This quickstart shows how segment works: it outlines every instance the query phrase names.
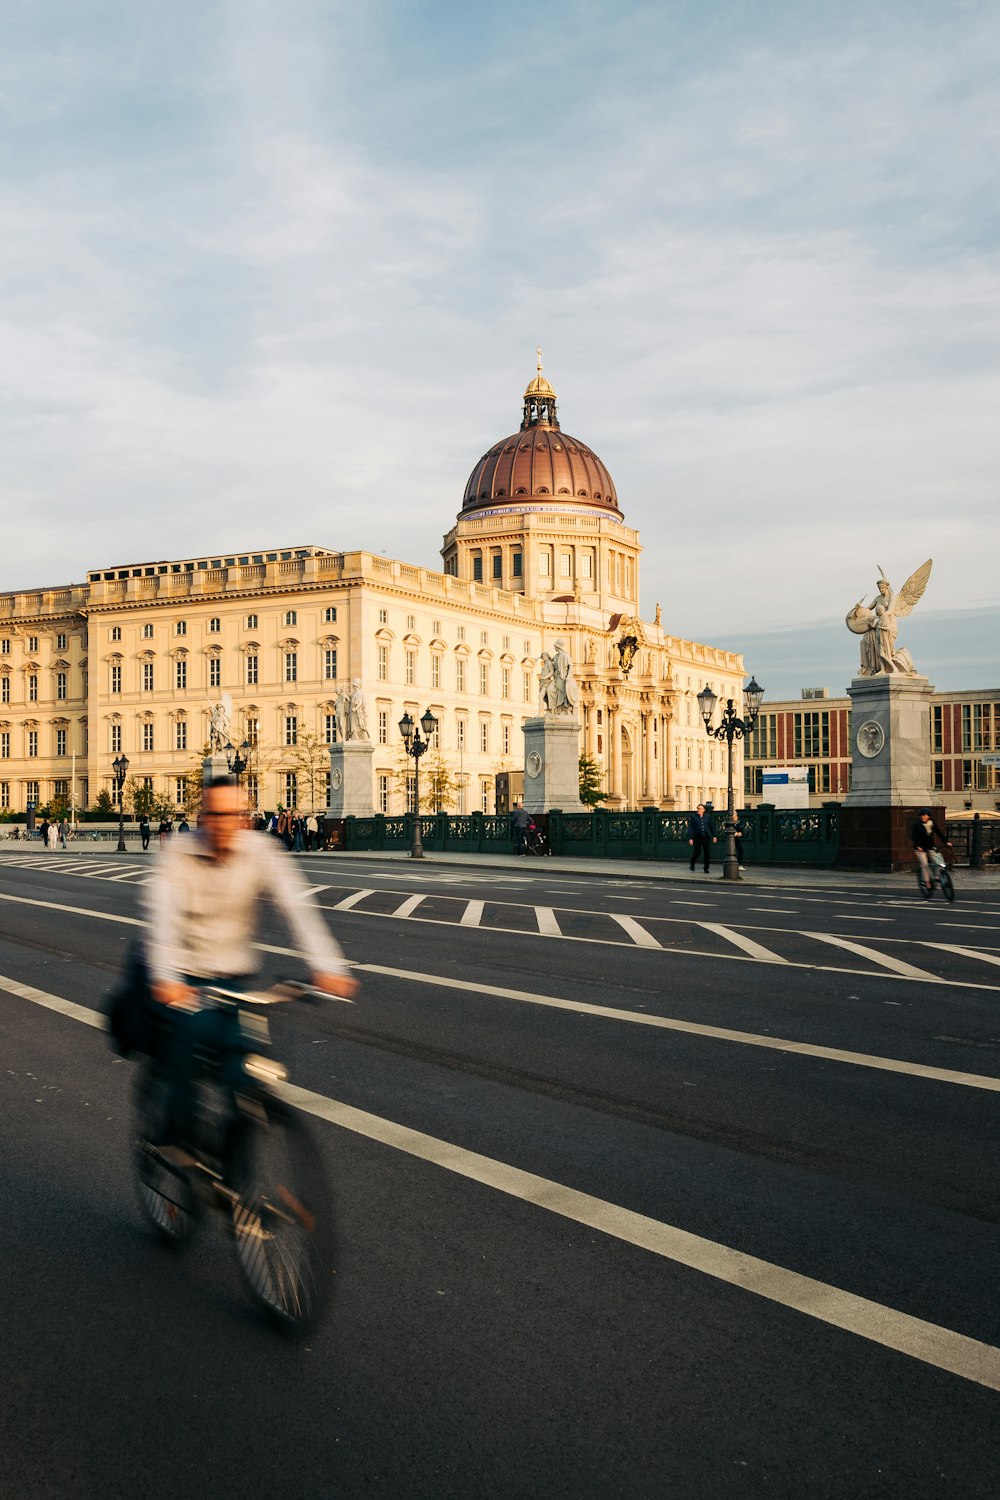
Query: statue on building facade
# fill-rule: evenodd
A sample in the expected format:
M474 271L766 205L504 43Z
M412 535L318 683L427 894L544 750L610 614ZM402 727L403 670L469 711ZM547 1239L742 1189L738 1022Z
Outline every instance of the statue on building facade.
M909 650L896 646L899 619L909 615L924 593L933 564L930 559L916 570L897 593L893 589L881 568L876 594L869 605L865 605L863 596L845 618L849 631L862 637L859 676L866 677L884 674L917 675Z

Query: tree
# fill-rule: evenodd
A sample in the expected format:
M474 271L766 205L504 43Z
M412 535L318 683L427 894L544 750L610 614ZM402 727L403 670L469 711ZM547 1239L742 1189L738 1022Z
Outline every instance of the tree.
M132 816L137 820L143 817L152 817L156 800L156 795L152 787L133 775L126 780L123 789L124 806L126 810L131 809Z
M327 778L330 768L330 758L329 747L323 738L314 732L306 730L298 733L296 745L286 747L282 756L282 768L294 772L296 776L297 795L300 809L315 813L326 809Z
M101 788L97 795L94 805L95 810L107 816L114 816L116 811L113 799L110 792L107 788Z
M588 807L595 807L607 797L603 787L603 771L596 760L584 753L579 758L579 799Z
M456 803L459 781L453 767L446 759L440 749L435 749L429 756L426 752L422 759L420 781L420 812L424 814L450 810ZM402 794L406 812L413 812L415 761L407 752L404 744L400 743L397 752L398 765L392 776L394 788Z

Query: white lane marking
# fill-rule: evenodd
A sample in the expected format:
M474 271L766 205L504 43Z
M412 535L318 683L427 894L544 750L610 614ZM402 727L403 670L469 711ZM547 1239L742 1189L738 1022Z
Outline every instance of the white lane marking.
M114 922L120 924L142 927L147 924L141 919L59 903L52 902L0 892L0 900L35 907Z
M699 921L696 925L712 932L730 942L754 959L781 965L788 964L787 960L743 934L723 924Z
M866 946L841 937L823 933L808 932L801 934L826 944L844 949L905 977L920 979L927 979L931 977L927 971Z
M458 925L465 927L479 927L485 907L485 901L469 900Z
M0 900L13 903L137 927L143 927L147 925L142 919L91 909L0 892ZM827 972L839 977L849 975L866 978L892 979L900 976L886 972L785 960L772 954L768 961L811 972ZM956 980L947 979L916 969L913 976L919 982L954 988L983 990L993 993L1000 989L997 985L964 979ZM719 961L740 963L753 961L749 956L690 949L676 956L691 957L702 957ZM254 945L259 951L294 957L305 958L297 950L259 943ZM564 940L633 949L633 944L623 942L619 944L611 940L581 937L569 939L564 936ZM528 929L514 929L498 928L492 930L530 938L535 935ZM432 925L454 927L455 923L426 918L417 917L412 919ZM514 998L524 998L517 993L495 990L485 987L484 993L510 994ZM348 905L373 891L361 891L346 900ZM399 971L399 977L418 980L422 977L408 972ZM391 914L364 912L365 917L391 918ZM566 1009L587 1010L585 1006L566 1001ZM855 1061L859 1055L843 1053L841 1060ZM470 983L469 985L458 984L454 987L476 990L482 988ZM620 1018L636 1020L629 1012L619 1012ZM810 1049L800 1048L807 1055L827 1055L821 1051L814 1054ZM368 966L374 972L397 973L393 970L380 970L375 966ZM745 1040L744 1034L732 1033L730 1039ZM676 950L661 949L665 956L673 956ZM711 928L714 924L700 922L693 924ZM697 1027L678 1026L677 1029L688 1029L697 1032ZM761 953L770 955L770 950L760 949ZM451 982L442 978L439 983L447 984ZM710 1027L704 1034L714 1035ZM735 942L738 935L731 934ZM439 982L436 978L427 982ZM360 968L365 965L353 965Z
M60 997L27 985L7 976L0 976L0 990L30 1001L35 1004L101 1030L107 1030L106 1019L103 1014Z
M989 1389L1000 1391L1000 1349L866 1298L600 1198L301 1087L285 1084L281 1090L291 1105L336 1126L472 1181L719 1281ZM104 1030L105 1018L99 1013L12 980L0 979L0 988L87 1025Z
M306 887L302 895L302 899L310 895L315 895L329 889L329 885L310 885Z
M962 946L933 942L924 942L920 945L963 957L981 961L994 966L1000 966L1000 955L967 948Z
M332 907L333 910L350 910L367 897L374 893L372 889L362 889L343 899Z
M638 921L626 914L610 912L606 914L623 929L633 940L637 946L647 948L662 949L662 946L657 939L642 926Z
M551 908L540 906L534 907L539 933L543 935L561 938L563 935L555 914Z
M283 1092L289 1102L316 1117L438 1167L720 1281L984 1387L1000 1392L1000 1348L913 1316L589 1194L294 1085L284 1085Z
M955 930L994 931L1000 931L1000 927L987 925L971 924L960 924L948 921L938 920L934 925L944 926L950 929Z
M843 919L849 922L869 922L888 923L893 919L883 917L865 916L854 915Z
M684 905L702 907L714 907L719 903L710 901L691 900L675 898L671 903L675 905Z
M118 882L134 882L136 876L140 873L139 869L132 869L116 874L110 875L106 877L109 881Z
M759 907L748 907L748 911L763 913L785 914L798 915L797 911L792 909Z
M398 918L407 917L426 899L425 894L416 894L408 897L399 905L391 915Z

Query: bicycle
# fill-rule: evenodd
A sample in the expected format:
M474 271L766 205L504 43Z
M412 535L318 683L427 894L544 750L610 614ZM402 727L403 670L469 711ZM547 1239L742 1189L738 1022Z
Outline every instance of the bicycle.
M283 1065L256 1050L243 1055L235 1119L217 1054L201 1053L195 1082L194 1139L189 1148L162 1144L171 1077L166 1066L156 1057L148 1058L137 1082L134 1110L134 1157L140 1208L161 1240L178 1249L191 1241L206 1208L227 1216L242 1279L252 1299L273 1322L293 1332L315 1327L326 1306L333 1273L333 1228L329 1194L317 1145L297 1113L280 1098L277 1088L288 1075ZM266 1007L313 993L307 985L281 985L268 992L242 994L212 985L201 991L205 1003L238 1010L243 1041L257 1049L270 1045Z
M537 825L533 823L524 831L524 854L531 856L546 856L550 854L545 835Z
M954 884L943 855L936 849L930 849L928 853L928 864L927 869L931 882L929 888L925 881L923 869L919 861L917 867L917 878L918 888L924 899L931 899L934 887L938 886L948 902L953 902L955 898Z

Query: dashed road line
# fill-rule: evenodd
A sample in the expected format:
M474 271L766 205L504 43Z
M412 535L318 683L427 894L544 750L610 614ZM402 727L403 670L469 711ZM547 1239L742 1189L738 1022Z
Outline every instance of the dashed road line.
M458 925L465 927L479 927L485 908L485 901L469 900Z
M780 965L787 965L788 960L732 928L722 924L700 921L696 925L721 937L730 942L749 956L759 961Z
M561 938L563 935L554 911L550 907L536 906L534 909L539 933L546 936Z
M832 934L807 932L802 935L829 945L841 948L864 958L902 976L924 980L936 978L928 972L904 961L885 954L869 947Z
M633 940L637 946L645 948L662 949L662 944L637 921L626 914L610 912L606 914L623 929Z
M980 950L971 949L957 945L952 945L934 942L925 942L920 945L966 958L980 961L990 965L1000 966L1000 954L984 952Z
M343 899L335 904L332 909L335 910L350 910L367 897L375 893L370 889L362 889Z
M409 917L426 898L425 894L418 894L407 897L391 915L398 918L402 918Z

